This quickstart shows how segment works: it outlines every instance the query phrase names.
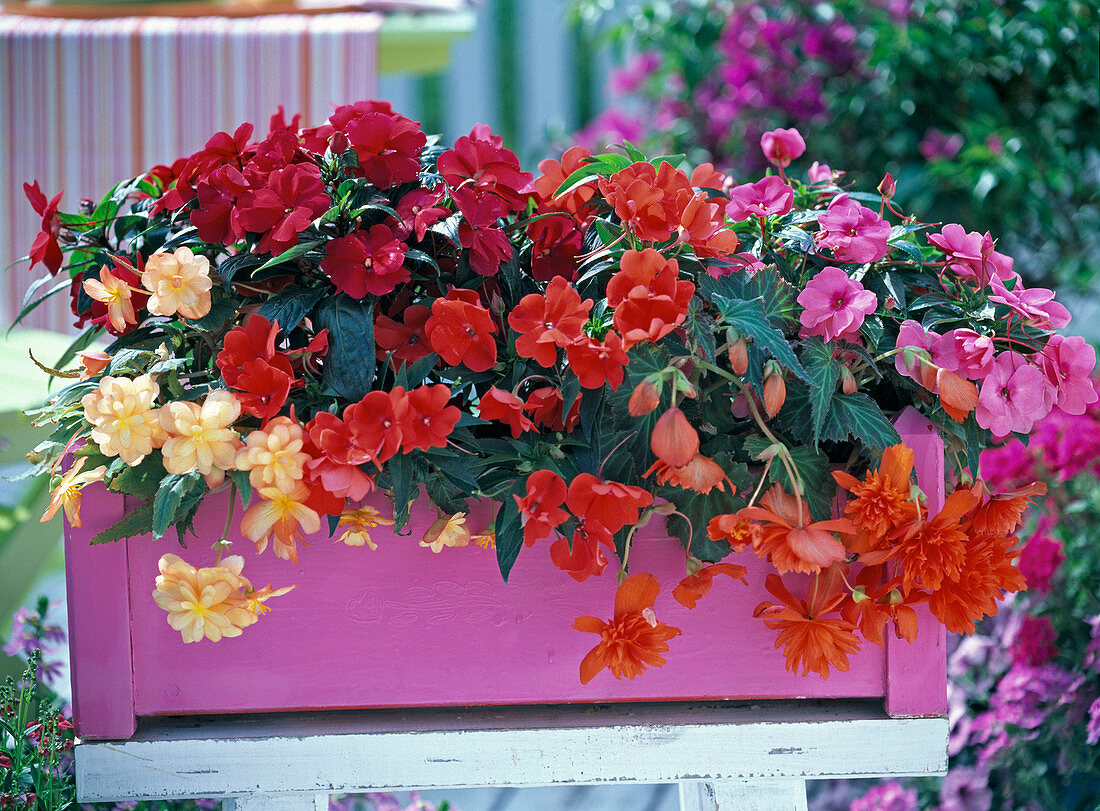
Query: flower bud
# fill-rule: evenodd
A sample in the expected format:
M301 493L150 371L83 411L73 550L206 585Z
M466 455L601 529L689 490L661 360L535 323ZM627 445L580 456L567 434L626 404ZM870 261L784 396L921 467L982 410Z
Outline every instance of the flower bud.
M764 403L766 412L769 418L773 417L781 410L786 398L785 379L781 368L773 361L769 361L765 369L764 390Z
M346 134L338 131L333 134L330 143L330 149L333 155L340 155L347 151L350 145L349 140Z
M896 587L888 593L884 599L887 605L899 605L903 603L904 599L900 591Z
M864 586L860 585L853 590L851 597L853 601L857 604L869 599Z
M671 467L682 467L688 464L699 450L699 436L680 409L674 406L670 408L658 419L651 436L651 449L658 459Z
M635 388L628 401L628 412L633 417L640 417L653 411L660 404L660 393L656 385L647 378L641 381Z
M729 344L728 353L729 359L733 372L738 375L744 375L747 371L748 365L747 343L743 337Z
M846 367L842 367L841 372L841 386L844 394L854 394L858 389L858 383L850 370Z
M896 191L896 183L891 174L887 171L877 188L884 199L888 200L892 199Z

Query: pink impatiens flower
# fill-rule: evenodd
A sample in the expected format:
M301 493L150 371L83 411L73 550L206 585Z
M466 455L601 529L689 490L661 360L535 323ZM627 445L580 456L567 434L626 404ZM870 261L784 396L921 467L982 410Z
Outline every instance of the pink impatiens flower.
M1019 283L1010 291L999 278L993 278L990 282L991 294L988 298L994 302L1004 304L1013 312L1032 325L1042 329L1060 329L1066 326L1071 319L1069 311L1061 304L1053 300L1055 292L1045 288L1025 288Z
M810 166L807 175L812 184L828 184L832 182L834 173L829 165L820 163L816 161Z
M955 363L951 368L970 380L983 380L992 368L994 353L993 337L980 334L971 329L961 328L946 333L936 343L933 358L940 354L953 356Z
M843 270L829 265L813 277L796 299L805 308L800 317L803 335L821 335L827 341L856 335L866 316L874 312L877 306L877 298L874 293L865 289L861 283L851 278Z
M889 224L872 211L853 200L846 194L840 194L830 203L828 210L820 215L818 223L821 230L814 235L819 247L829 249L838 261L846 262L865 263L878 261L886 255L891 228Z
M1044 407L1051 386L1040 369L1028 363L1025 357L1015 352L1003 352L994 359L993 368L982 383L975 415L979 425L990 430L995 436L1002 437L1012 432L1029 433L1036 420L1045 416L1049 409Z
M727 213L734 222L746 221L750 216L765 217L772 215L782 215L790 212L793 202L793 189L777 176L768 176L757 182L736 186L730 193L730 201L726 208Z
M1087 406L1097 401L1097 393L1091 377L1095 364L1095 349L1080 336L1067 337L1053 333L1042 353L1043 369L1051 386L1056 389L1054 404L1065 413L1073 415L1084 414Z
M946 224L940 234L929 234L928 241L943 251L948 259L947 267L960 277L975 281L979 287L983 287L995 278L1005 282L1018 276L1013 270L1014 259L994 250L995 242L990 233L966 232L960 224Z
M795 128L780 129L763 133L760 144L764 154L768 161L781 169L787 166L805 152L806 146L804 139Z

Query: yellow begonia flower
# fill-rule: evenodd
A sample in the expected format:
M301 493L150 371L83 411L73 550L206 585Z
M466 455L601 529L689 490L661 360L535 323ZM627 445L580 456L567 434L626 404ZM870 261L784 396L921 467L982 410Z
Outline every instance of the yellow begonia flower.
M443 547L459 547L468 545L472 534L467 526L465 513L460 512L449 516L442 516L433 523L425 533L419 545L423 547L430 547L434 553L439 553Z
M97 390L85 395L81 401L86 419L92 426L91 437L104 455L121 457L129 466L137 465L155 448L160 448L166 437L159 420L159 410L152 407L159 394L158 384L149 375L142 375L134 379L107 376L102 379Z
M341 514L338 527L348 527L337 540L351 546L361 546L366 545L372 550L377 550L377 545L372 540L368 530L381 525L388 526L394 525L394 521L383 517L377 509L370 505L354 510L346 510Z
M183 474L197 470L205 476L210 484L211 479L222 479L225 471L232 470L238 450L243 446L240 437L229 427L240 416L241 406L235 395L225 390L218 390L209 394L201 406L192 402L171 402L160 409L159 421L168 436L162 448L165 469L170 473Z
M105 265L101 268L99 280L87 279L83 280L83 289L93 299L106 305L109 323L117 332L123 332L128 325L138 323L131 298L131 287L113 274L109 266Z
M251 432L247 437L245 446L238 451L235 463L237 469L249 472L250 483L255 488L273 487L285 493L290 493L303 478L303 467L310 457L302 451L304 436L302 426L286 417L277 417L269 422L266 427Z
M160 252L153 254L146 263L141 278L142 285L151 293L147 306L149 312L156 315L167 316L178 314L185 318L198 319L210 312L212 281L210 275L210 261L204 256L196 256L189 248L179 247L172 254Z
M305 534L317 533L320 528L320 518L316 511L305 504L310 494L308 488L298 481L288 493L274 487L264 487L259 490L260 500L249 507L241 521L241 533L254 543L258 553L263 553L271 538L276 556L297 564L297 553L296 542Z
M63 509L66 518L72 527L81 527L80 508L80 490L89 483L103 480L107 468L102 465L88 471L80 472L87 461L87 457L79 457L74 465L63 476L52 494L50 502L40 521L45 522L51 520L59 509Z

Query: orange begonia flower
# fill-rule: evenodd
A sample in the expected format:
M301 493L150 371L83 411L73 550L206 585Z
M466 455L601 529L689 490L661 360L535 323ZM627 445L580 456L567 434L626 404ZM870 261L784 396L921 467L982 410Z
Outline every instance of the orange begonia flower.
M306 504L310 497L310 490L299 480L288 493L274 487L264 487L259 489L260 500L249 507L241 521L241 533L254 543L258 554L266 549L269 539L274 539L273 548L276 556L297 564L297 550L296 543L304 534L316 533L320 527L320 516Z
M1015 532L1022 523L1024 513L1034 497L1045 494L1047 490L1046 483L1034 482L1015 490L993 495L976 510L969 521L974 533L1004 536ZM984 485L979 481L978 486L984 490Z
M658 460L642 476L647 477L656 471L656 481L662 485L670 484L702 494L707 494L716 488L720 491L725 491L728 478L724 470L712 459L697 452L685 466L673 467ZM730 482L731 495L736 493L736 487Z
M583 659L580 666L580 680L585 685L606 667L616 679L633 678L645 671L646 666L658 667L667 662L661 654L668 651L668 640L681 634L681 630L656 620L652 610L660 586L653 574L639 573L628 577L620 584L616 593L614 617L606 622L594 616L578 616L572 627L577 630L600 634L601 640Z
M651 434L650 445L652 451L659 460L670 467L682 467L690 463L699 450L699 435L678 407L673 406L663 413L657 421Z
M958 489L949 496L939 514L928 520L912 522L908 527L899 531L899 540L885 556L864 556L864 560L876 563L891 557L899 559L902 564L902 590L907 595L916 587L934 590L939 589L944 580L958 578L966 556L967 533L960 523L961 519L978 504L978 496L968 489Z
M384 518L377 508L368 505L357 509L350 509L342 512L339 519L338 529L343 528L343 532L337 540L349 546L367 546L372 550L377 550L377 545L372 540L368 530L378 526L393 526L395 522L391 519Z
M467 526L465 513L460 512L452 515L444 515L436 520L425 533L419 544L422 547L430 547L434 553L440 553L444 547L459 547L468 545L471 538L471 532Z
M750 545L755 548L761 543L763 530L760 525L740 515L740 513L733 514L719 514L712 518L707 524L707 535L710 540L717 541L725 540L729 544L734 552L740 552Z
M833 476L839 486L852 494L853 498L846 504L845 515L857 526L857 532L849 545L850 551L864 553L878 548L889 532L917 518L919 507L913 500L910 480L915 460L913 451L902 443L885 449L878 470L868 472L862 482L844 471L834 471Z
M778 484L774 484L761 499L761 507L748 507L739 511L738 516L763 523L759 542L754 544L754 551L759 557L768 557L781 575L790 571L816 572L844 559L847 553L845 546L830 533L854 534L855 527L850 520L844 518L813 522L805 502L788 493Z
M673 592L673 597L681 604L690 609L694 608L698 600L709 592L716 574L725 574L731 578L740 580L747 585L747 568L739 564L727 563L716 563L704 567L684 578L676 587Z
M783 647L787 671L796 672L801 661L803 677L811 670L828 679L830 665L841 671L849 670L848 655L859 651L859 640L853 632L855 625L840 617L832 618L823 616L836 610L844 599L839 572L835 567L820 573L812 582L806 602L795 598L776 574L769 574L765 584L768 591L782 602L782 606L763 600L754 610L754 616L763 619L767 628L780 631L775 643L776 648Z
M936 372L936 390L939 395L944 411L956 422L963 422L969 413L975 409L978 403L979 390L974 383L964 378L955 372L940 368Z
M895 598L900 599L900 593L896 591L898 583L896 579L882 583L883 569L879 566L868 566L861 570L856 580L859 595L845 601L841 609L842 617L858 626L861 634L868 641L877 645L884 645L885 639L884 634L887 621L893 620L897 636L911 642L916 638L918 628L916 611L903 602L895 602ZM914 594L912 603L924 598L922 594Z
M1018 553L1012 550L1019 540L1014 536L983 535L972 539L964 547L964 556L955 576L945 578L928 599L932 614L941 621L949 632L971 634L975 632L975 622L985 616L994 616L998 609L997 602L1005 592L1017 592L1026 588L1025 578L1013 562Z

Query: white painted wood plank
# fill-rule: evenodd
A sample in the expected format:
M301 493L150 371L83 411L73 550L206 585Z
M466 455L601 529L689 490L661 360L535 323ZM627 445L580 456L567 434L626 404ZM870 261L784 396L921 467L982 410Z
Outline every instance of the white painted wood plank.
M760 780L756 781L726 781L714 783L688 782L680 784L681 811L807 811L807 800L805 780L786 780L776 781Z
M168 719L142 728L130 742L80 743L75 758L82 801L240 795L249 792L338 792L471 787L663 782L898 775L927 776L946 772L947 723L945 718L889 719L875 702L790 701L761 703L675 704L483 708L471 711L449 709L298 714L228 718Z
M328 811L329 805L329 798L327 794L255 794L245 797L232 797L222 801L222 811Z

